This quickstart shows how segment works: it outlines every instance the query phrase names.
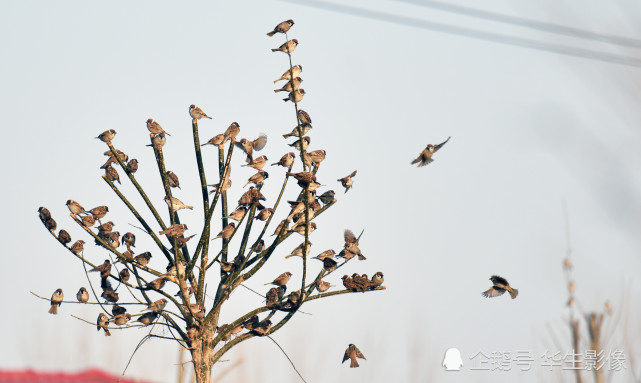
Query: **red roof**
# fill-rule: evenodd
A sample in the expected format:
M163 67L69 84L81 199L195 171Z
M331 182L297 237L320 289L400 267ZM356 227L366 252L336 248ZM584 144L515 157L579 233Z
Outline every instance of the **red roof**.
M119 376L111 375L103 371L96 369L91 369L76 373L54 372L40 372L32 370L12 371L0 371L0 383L90 383L113 383L118 381ZM129 378L122 378L121 383L148 383L150 382Z

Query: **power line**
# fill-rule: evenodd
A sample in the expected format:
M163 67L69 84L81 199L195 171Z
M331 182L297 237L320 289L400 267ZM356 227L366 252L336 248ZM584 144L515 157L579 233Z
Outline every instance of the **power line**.
M510 36L433 22L395 15L354 7L314 0L306 0L302 2L294 0L280 0L299 5L304 5L361 17L407 26L455 35L509 45L556 53L571 56L634 67L641 68L641 60L633 57L616 55L567 46L551 44Z
M473 17L534 29L546 32L564 35L618 45L637 48L641 48L641 40L632 38L611 35L601 34L582 29L528 19L461 6L437 1L421 0L396 0L403 2L419 6L426 7Z

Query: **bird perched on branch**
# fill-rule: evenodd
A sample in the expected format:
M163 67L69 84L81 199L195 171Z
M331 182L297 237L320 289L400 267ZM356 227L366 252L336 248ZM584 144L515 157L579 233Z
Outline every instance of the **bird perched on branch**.
M296 39L292 39L282 44L279 48L271 49L272 52L275 52L280 51L286 53L292 53L296 48L298 44L298 40Z
M241 166L246 167L251 167L259 171L262 171L262 168L266 165L266 161L268 160L267 156L263 155L255 159L249 160L251 161L247 164Z
M124 268L119 272L120 281L126 284L130 277L130 273L128 269Z
M443 142L437 145L428 144L425 149L421 152L417 158L410 163L413 164L418 164L417 167L422 167L432 162L433 162L432 156L436 152L444 145L450 140L451 136Z
M158 278L146 284L147 288L150 289L156 290L160 290L165 286L166 282L167 281L163 278Z
M231 180L227 178L223 183L223 185L221 189L221 192L224 192L230 188L232 184L232 182ZM213 194L216 192L220 185L220 183L216 183L218 184L211 184L207 186L213 187L213 190L209 192L209 194Z
M335 198L335 192L332 190L330 190L320 195L318 198L324 205L326 205L335 201L334 196Z
M129 248L131 247L135 247L135 243L136 239L134 234L130 232L128 232L124 234L122 238L123 243Z
M331 259L334 257L335 253L336 252L332 249L329 249L314 257L313 258L318 260L323 261L328 258Z
M253 151L259 151L263 149L266 145L267 141L267 135L261 133L257 139L251 141L245 138L243 138L234 144L238 147L247 155L247 162L253 161Z
M111 334L108 328L109 319L107 315L101 312L98 317L97 320L97 330L100 331L100 329L103 329L105 333L105 336L110 336Z
M235 230L235 223L231 222L233 223L229 223L215 238L211 239L214 240L218 238L222 238L226 240L229 240L233 234Z
M302 101L306 93L304 89L301 88L289 93L288 97L283 99L283 101L287 102L288 101L298 103Z
M50 304L51 304L50 308L47 312L51 314L57 315L58 311L58 307L61 306L64 296L62 289L58 288L54 292L50 300Z
M77 215L86 213L85 209L77 202L73 200L67 200L66 205L72 214Z
M38 209L39 217L43 223L45 221L48 219L52 218L51 215L50 211L45 207L41 207Z
M111 129L106 131L105 131L98 136L96 138L101 140L102 142L109 143L116 137L114 136L118 133L113 129Z
M353 344L349 344L348 348L347 348L343 357L342 363L343 363L347 360L350 359L350 368L354 368L359 367L359 365L356 358L366 359L359 349Z
M172 188L179 188L180 190L180 184L178 176L173 172L171 171L167 171L166 173L169 186Z
M144 266L148 264L152 256L152 255L149 251L145 252L135 256L134 259L138 264ZM170 228L167 229L171 229L171 226Z
M298 182L304 184L308 184L313 181L317 181L316 176L312 173L307 171L303 171L303 172L294 173L288 172L286 174L287 176L291 176L295 178Z
M284 91L287 92L292 92L298 89L303 81L301 77L296 77L292 80L288 81L285 85L278 89L275 89L274 92L276 93Z
M296 65L291 68L291 73L289 69L283 73L283 75L279 78L273 81L275 83L282 80L291 80L292 76L291 75L293 71L293 78L297 77L301 74L302 70L302 66L300 65Z
M266 200L265 196L257 189L251 186L241 197L238 202L238 205L248 205L253 204L260 208L262 206L260 203L261 199L262 201Z
M162 311L167 304L168 301L164 298L161 299L156 301L152 303L146 308L142 311L148 310L156 312L158 312Z
M198 107L193 104L189 106L189 113L192 118L192 119L197 120L204 118L212 119L212 117L210 117L205 113Z
M115 324L119 326L122 326L126 324L132 318L131 314L127 313L123 314L117 315L110 321L113 322Z
M44 221L43 222L45 226L49 231L53 232L56 230L57 226L57 225L56 221L52 218L48 218Z
M481 294L485 297L488 298L496 297L501 295L508 291L512 299L516 298L518 294L518 290L510 286L507 280L499 276L493 275L489 278L493 283L493 286Z
M128 161L128 157L125 153L120 150L116 150L116 154L118 158L118 159L116 158L111 150L107 150L109 151L104 152L104 155L108 157L108 159L105 164L102 165L101 168L102 169L106 168L109 165L113 163L118 162L118 160L119 159L124 162Z
M76 296L78 302L84 303L88 302L89 298L89 295L85 287L81 287L77 293Z
M179 237L184 234L185 230L187 230L188 229L186 224L174 224L169 227L165 230L159 232L159 234L163 235L167 235L173 237Z
M289 152L284 155L281 158L279 162L271 164L271 166L279 165L288 168L294 163L295 155L293 152Z
M291 254L290 254L284 257L289 258L295 256L301 256L302 258L303 253L303 249L304 243L301 243L293 250ZM308 255L310 251L312 243L308 241L307 242L307 246L305 246L305 254Z
M265 285L269 285L270 284L282 287L286 286L292 275L292 273L290 272L284 272L271 282L265 284Z
M325 159L326 155L326 151L324 150L316 150L308 153L314 163L318 165L319 164Z
M147 128L151 134L156 135L162 133L166 134L167 135L171 135L165 131L164 130L157 122L150 118L146 122Z
M105 217L109 210L108 207L103 205L104 206L99 206L94 208L88 211L93 215L93 219L99 220Z
M59 232L57 237L59 242L65 246L72 241L70 234L65 230L63 229L62 228Z
M138 168L138 160L136 159L131 159L127 164L127 169L129 173L133 174L137 172Z
M342 185L345 189L345 194L352 187L353 183L353 182L352 178L356 176L357 172L357 170L356 170L351 173L351 174L347 176L337 180L337 181L341 182Z
M302 150L305 151L308 148L311 141L311 138L308 136L304 136L303 138L302 145L302 149L301 148L301 141L300 139L291 144L288 145L291 147L293 147L298 150Z
M268 178L269 176L268 172L264 171L259 171L259 172L253 175L249 178L247 183L243 186L245 187L250 184L253 183L257 186L259 186L263 184L264 180Z
M171 197L167 195L167 196L164 197L164 201L166 202L168 206L170 206L173 212L175 212L182 209L186 209L193 210L193 206L186 205L181 201L175 197Z
M293 137L298 137L300 136L299 132L299 128L297 124L290 133L286 134L283 135L284 138ZM308 133L312 127L312 125L308 123L301 123L300 127L302 131L302 135L304 135Z
M275 211L271 208L265 208L267 209L263 209L260 213L256 215L255 219L262 220L260 221L265 221L271 217L274 212Z
M311 118L308 113L301 109L298 110L298 115L299 121L303 124L311 124L312 122Z
M229 215L225 217L222 218L225 219L232 219L238 221L236 222L240 222L245 215L247 211L247 207L243 206L240 206Z
M224 138L225 138L224 134L218 134L210 139L210 140L203 144L201 144L201 146L210 145L214 145L218 146L222 148L222 144L223 144L225 140Z
M319 279L316 283L316 287L319 292L324 292L328 290L331 286L332 285L328 282L320 280Z
M232 122L225 132L224 133L224 140L223 142L230 140L235 143L236 139L236 138L240 131L239 124L236 122Z
M337 262L334 260L330 258L325 258L323 261L323 267L326 272L331 272L337 269Z
M84 240L78 240L70 247L71 251L75 254L79 254L83 252L84 248Z
M113 166L109 165L105 168L105 175L107 179L113 182L117 182L121 185L121 182L119 178L119 175L117 171Z
M384 281L384 276L382 272L377 272L373 277L372 275L371 282L376 286L381 286Z
M148 326L160 315L156 312L147 312L139 317L136 321L141 323L145 326Z
M365 230L363 230L357 239L354 234L350 229L346 229L344 233L344 238L345 242L343 251L340 252L338 256L346 259L350 259L354 257L354 256L358 256L359 260L365 260L366 258L362 253L359 247L358 248L360 238Z
M271 37L277 33L287 33L294 24L294 20L289 19L278 24L271 32L267 33L267 35Z
M110 273L112 265L111 264L110 260L106 259L103 264L97 266L90 270L90 272L100 272L101 278L106 278Z

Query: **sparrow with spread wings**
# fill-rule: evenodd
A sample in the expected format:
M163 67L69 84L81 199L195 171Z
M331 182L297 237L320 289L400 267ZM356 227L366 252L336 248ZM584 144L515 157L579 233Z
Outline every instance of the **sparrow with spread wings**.
M441 143L436 145L428 144L425 149L421 152L417 158L410 163L412 164L418 164L417 167L422 167L434 161L432 158L433 154L436 152L450 140L451 136Z

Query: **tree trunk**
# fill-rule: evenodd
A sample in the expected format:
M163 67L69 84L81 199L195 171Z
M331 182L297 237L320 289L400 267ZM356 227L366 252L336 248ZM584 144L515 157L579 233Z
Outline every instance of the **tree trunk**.
M601 336L601 332L604 316L603 314L591 313L588 318L589 331L590 339L590 348L598 353L602 352ZM604 372L605 368L601 368L599 369L594 369L595 379L596 383L604 383Z
M580 338L579 323L581 323L577 320L573 320L571 323L572 336L572 340L574 353L579 353L579 342ZM581 372L581 363L579 362L572 366L576 375L576 383L583 383Z
M192 349L191 352L194 370L197 383L210 383L212 379L213 355L213 349L211 345L211 340L214 334L213 331L208 331L204 329L200 331L191 344Z

